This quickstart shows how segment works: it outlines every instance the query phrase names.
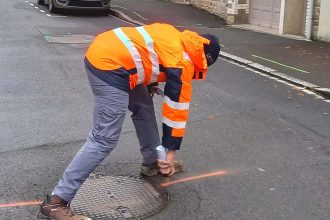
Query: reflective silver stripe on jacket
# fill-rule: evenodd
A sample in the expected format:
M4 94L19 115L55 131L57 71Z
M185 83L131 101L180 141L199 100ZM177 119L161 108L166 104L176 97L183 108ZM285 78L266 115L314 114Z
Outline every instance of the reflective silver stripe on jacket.
M165 103L170 107L173 109L178 110L188 110L189 108L190 103L189 102L181 103L173 101L167 96L164 96L164 103Z
M187 122L181 122L173 121L164 116L163 115L162 122L168 126L173 128L180 129L185 128Z
M138 84L140 84L144 82L145 75L144 70L143 63L139 53L133 43L122 30L121 28L118 28L114 30L114 32L117 36L119 38L129 51L135 64L137 70L138 78Z
M157 82L157 80L159 73L159 65L158 56L154 49L154 43L152 39L145 29L141 26L136 28L138 31L143 37L147 47L152 65L152 70L151 83L153 82Z
M187 52L184 51L183 54L183 58L190 61L191 62L192 62Z

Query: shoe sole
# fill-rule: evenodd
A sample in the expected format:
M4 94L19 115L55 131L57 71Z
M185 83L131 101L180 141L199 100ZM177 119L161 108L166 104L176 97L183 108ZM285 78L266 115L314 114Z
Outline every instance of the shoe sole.
M142 172L140 173L144 176L150 177L155 176L159 173L159 171L147 173L147 172L140 171Z
M45 215L40 212L40 209L35 217L35 219L40 220L50 220L53 218L49 218L51 217Z
M183 162L181 161L174 161L174 165L175 173L183 172ZM155 170L154 172L146 172L142 170L141 169L141 174L144 176L150 177L155 176L159 174L161 174L159 170Z

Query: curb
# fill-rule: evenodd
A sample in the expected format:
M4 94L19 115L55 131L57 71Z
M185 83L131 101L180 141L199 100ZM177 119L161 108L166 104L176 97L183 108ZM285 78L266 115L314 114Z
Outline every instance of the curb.
M319 87L321 88L316 88L314 89L316 93L320 94L326 98L330 99L330 88L323 88Z
M146 25L143 23L138 21L131 18L124 13L116 9L110 9L110 14L116 17L126 21L132 23L136 25Z
M298 79L287 75L278 71L262 65L243 58L238 57L234 55L221 51L219 55L219 57L223 59L232 61L239 64L261 72L270 76L287 82L304 88L318 94L319 95L327 99L330 99L330 89L328 88L323 88L317 85Z
M326 99L330 99L330 88L323 88L317 85L298 79L277 71L268 67L262 65L228 53L221 51L219 55L220 58L227 60L232 61L236 63L253 69L261 72L268 75L287 82L304 88L313 92L325 98ZM134 24L137 25L146 25L143 23L138 21L131 18L121 11L115 9L111 9L110 14L121 19Z

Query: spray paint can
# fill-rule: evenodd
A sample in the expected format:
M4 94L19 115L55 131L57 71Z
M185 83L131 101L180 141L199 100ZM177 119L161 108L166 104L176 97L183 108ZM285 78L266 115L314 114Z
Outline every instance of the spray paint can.
M166 160L166 149L161 145L156 148L159 161L160 160Z

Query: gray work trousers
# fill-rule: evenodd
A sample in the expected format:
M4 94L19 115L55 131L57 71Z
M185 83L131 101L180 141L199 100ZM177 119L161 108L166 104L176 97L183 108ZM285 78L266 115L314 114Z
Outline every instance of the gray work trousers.
M160 140L155 115L153 104L152 100L145 86L141 85L136 86L131 92L125 92L109 85L95 76L87 70L88 78L95 98L95 102L93 114L93 128L90 132L85 143L68 166L58 184L52 193L69 202L71 201L82 184L93 170L107 157L116 146L118 142L123 122L128 108L132 113L131 117L136 131L140 146L140 150L143 158L143 164L151 164L157 161L157 154L156 147L160 145Z

